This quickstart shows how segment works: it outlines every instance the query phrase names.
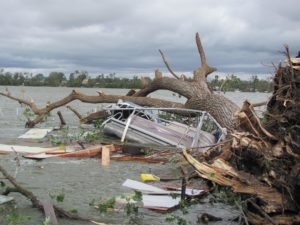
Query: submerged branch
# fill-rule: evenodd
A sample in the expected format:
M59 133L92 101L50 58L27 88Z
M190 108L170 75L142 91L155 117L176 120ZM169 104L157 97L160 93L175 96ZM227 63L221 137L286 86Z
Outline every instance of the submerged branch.
M130 101L134 103L138 104L142 106L168 107L184 108L183 104L170 101L152 98L146 97L127 96L115 95L97 95L93 96L84 94L77 91L73 90L69 95L57 101L52 103L48 103L45 108L38 108L33 102L29 102L19 98L13 97L4 93L0 92L0 95L7 97L14 100L28 105L37 116L34 120L31 120L26 123L26 127L33 128L36 124L40 123L49 112L55 109L65 105L75 100L78 100L85 103L94 103L92 104L101 103L116 103L120 99L126 101Z
M14 188L9 191L12 191L17 192L21 194L27 198L31 201L33 207L43 211L43 205L41 201L30 191L21 186L4 168L0 164L0 171L3 175L6 179L7 178L14 187ZM85 218L78 216L66 211L63 209L54 205L54 209L57 214L62 217L74 220L80 220L89 222L93 222L93 220Z

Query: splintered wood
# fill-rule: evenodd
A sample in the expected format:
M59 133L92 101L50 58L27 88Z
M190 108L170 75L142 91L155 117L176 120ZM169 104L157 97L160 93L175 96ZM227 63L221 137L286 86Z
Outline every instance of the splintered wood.
M274 189L263 185L252 175L247 173L242 173L237 171L222 159L218 159L213 162L213 164L209 164L205 162L200 163L185 150L183 150L183 154L186 159L196 170L200 177L210 180L220 185L226 186L230 186L234 192L249 194L252 194L260 198L264 203L263 209L267 212L277 212L281 210L283 201L282 195Z

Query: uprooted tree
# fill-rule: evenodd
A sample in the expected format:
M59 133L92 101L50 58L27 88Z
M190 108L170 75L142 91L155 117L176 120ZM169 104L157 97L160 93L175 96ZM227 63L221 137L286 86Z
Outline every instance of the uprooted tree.
M288 225L300 224L299 210L300 206L300 165L299 161L300 157L300 75L299 64L296 69L292 63L287 48L287 66L278 66L274 80L274 92L267 105L267 111L263 122L258 118L252 105L246 101L241 109L232 102L223 96L212 91L205 80L209 74L217 69L208 66L202 45L198 34L196 34L196 41L201 60L201 67L195 70L193 79L189 80L182 76L178 76L173 72L161 50L162 58L173 77L163 77L160 71L156 71L154 80L150 83L144 83L144 87L137 92L131 91L125 96L108 95L101 93L95 96L89 96L74 90L66 97L56 102L49 103L43 108L38 108L34 102L12 96L9 92L0 94L30 107L36 115L35 119L27 122L27 127L32 127L39 123L52 110L65 105L74 100L89 103L114 103L120 99L131 101L143 106L166 107L188 108L208 111L224 127L228 128L232 133L227 140L218 146L214 146L205 153L184 150L183 154L187 160L195 169L199 176L222 186L230 187L232 191L240 194L247 207L241 210L245 216L245 220L252 224L284 224ZM186 104L184 104L147 97L148 94L161 89L173 91L187 98ZM105 116L105 112L101 111L83 117L70 107L76 113L82 123L87 123Z
M62 99L52 103L48 103L44 108L38 108L34 102L12 96L9 92L0 92L1 95L17 101L30 107L36 117L32 120L27 121L26 126L29 127L33 127L37 124L40 123L47 114L54 109L66 105L72 101L77 100L87 103L115 103L120 99L130 101L143 106L160 107L171 107L195 109L205 111L211 114L221 125L231 131L235 128L236 122L233 115L239 108L236 104L231 101L220 94L212 91L206 81L207 76L217 69L213 67L210 67L207 63L205 55L198 32L196 35L196 42L201 61L201 66L195 70L192 79L188 79L183 75L179 76L174 73L167 61L162 51L160 50L161 55L166 66L173 77L164 77L161 72L157 70L155 73L155 79L150 83L144 82L144 85L142 89L137 91L132 91L125 96L112 95L108 95L99 92L98 95L93 96L89 96L74 90L69 95ZM147 97L151 93L158 90L169 90L187 98L187 100L185 104ZM88 123L101 117L106 114L102 111L93 113L85 117L83 117L77 113L78 116L82 123Z

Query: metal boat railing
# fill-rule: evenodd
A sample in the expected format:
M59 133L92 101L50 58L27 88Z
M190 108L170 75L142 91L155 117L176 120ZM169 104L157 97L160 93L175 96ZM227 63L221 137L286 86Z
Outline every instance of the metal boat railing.
M130 115L126 118L127 120L123 135L122 136L122 140L124 141L128 128L131 122L130 117L133 115L138 115L146 117L151 120L156 120L155 122L168 124L175 123L171 120L162 118L160 112L172 114L179 115L183 117L193 118L194 119L193 123L198 125L193 127L196 128L196 132L191 147L196 147L199 140L199 134L203 128L204 120L208 119L213 122L213 123L217 128L220 135L215 139L217 139L216 143L220 142L226 135L226 129L220 126L220 125L208 112L204 111L190 109L176 108L146 107L135 107L129 108L122 108L118 107L106 108L105 110L109 111L113 114L109 118L102 123L102 127L112 119L112 118L117 119L122 119L122 113L120 112L129 111ZM184 132L184 133L181 139L187 134L189 130ZM180 145L180 141L176 145ZM157 113L152 112L157 110ZM189 126L191 125L185 124Z

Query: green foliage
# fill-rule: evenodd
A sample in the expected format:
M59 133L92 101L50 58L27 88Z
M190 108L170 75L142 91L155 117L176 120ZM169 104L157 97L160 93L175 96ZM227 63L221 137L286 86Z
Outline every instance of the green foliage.
M107 75L101 74L94 78L90 77L87 71L79 71L77 70L69 74L69 79L67 79L65 74L61 72L51 72L47 77L40 73L34 75L30 73L23 73L17 72L13 73L9 72L5 72L2 68L0 71L0 85L12 85L17 86L21 85L30 86L51 86L55 87L59 86L78 87L87 87L110 88L128 88L126 89L136 88L137 89L142 87L141 79L136 76L130 79L117 77L115 73L105 74ZM223 91L233 91L237 90L244 91L248 91L269 92L273 90L272 81L268 80L260 79L254 74L249 80L242 80L236 76L232 74L226 78L226 82L223 88ZM217 74L214 79L209 82L214 90L219 90L221 86L225 79L220 79ZM143 79L151 80L151 78L147 77Z
M125 207L125 211L127 215L127 216L136 215L138 214L138 207L139 209L138 205L141 203L142 199L142 193L139 191L135 191L134 195L131 197L127 197L126 199L127 203Z
M73 214L77 214L78 212L79 211L75 208L71 208L73 209L70 209L67 211Z
M172 213L167 216L165 220L168 223L180 225L187 225L187 221L184 215L188 214L188 208L192 205L200 203L198 199L192 199L190 200L180 200L179 205L179 209L181 213L175 213L177 214ZM173 195L172 198L179 198L179 196Z
M114 208L115 202L115 198L112 198L108 199L108 200L104 202L99 204L98 207L100 208L98 208L101 213L106 213L110 210Z
M241 198L240 194L232 192L232 190L228 187L221 187L217 185L215 185L214 190L211 201L215 201L224 203L225 204L232 205L236 205L237 201L239 203L242 201Z
M215 173L209 173L209 177L213 178L215 175Z
M98 119L96 120L95 120L93 124L96 129L100 130L103 128L101 126L104 121L104 119Z
M64 144L64 143L61 138L62 137L58 137L56 136L50 135L48 138L51 144L55 146L58 146Z
M32 118L32 116L33 118L35 114L33 113L30 107L26 106L25 107L23 113L23 114L26 118L28 120Z
M65 198L65 196L64 189L60 189L62 190L57 190L50 192L49 193L50 198L54 200L59 203L59 202L63 202Z
M47 78L45 80L45 85L49 86L58 87L56 86L61 86L61 85L64 79L65 81L66 79L64 73L60 72L51 72Z
M137 207L136 203L134 203L128 202L125 207L125 209L127 216L129 216L133 214L138 214L138 205Z
M177 193L172 193L169 195L173 198L171 199L175 199L179 196L178 195Z
M115 206L116 200L114 197L107 200L102 199L104 198L98 197L100 198L94 199L89 203L89 205L94 207L98 209L100 213L106 213L113 210Z
M97 131L89 131L81 133L80 137L81 136L83 138L84 142L88 143L92 143L99 139L99 132Z
M173 213L170 214L166 217L165 222L172 224L183 225L187 225L187 223L186 219L180 216Z
M27 221L31 219L31 217L22 215L17 213L18 212L14 211L13 212L7 215L6 214L5 220L8 225L22 225Z
M269 80L261 79L260 79L255 75L254 75L249 79L251 80L242 80L236 76L232 74L232 75L226 77L226 83L224 79L219 79L219 75L216 75L214 79L209 82L209 83L215 91L216 90L220 90L221 86L225 82L224 86L222 91L238 91L236 90L247 92L256 92L254 91L261 92L271 92L273 89L273 82Z
M138 191L135 190L134 193L134 197L133 195L132 199L137 202L141 202L142 200L142 192Z
M187 214L188 213L188 209L189 205L187 201L185 200L181 200L179 204L180 209L183 214Z
M49 135L48 138L49 142L53 145L55 146L64 145L68 143L69 141L70 143L71 138L69 134L70 133L69 131L69 127L64 127L60 132L62 133L59 136L55 135Z
M0 181L0 188L2 188L6 187L6 183L2 181Z
M142 193L139 191L135 191L134 195L125 197L126 196L122 196L122 198L125 198L126 202L125 208L124 209L128 218L128 224L138 224L138 225L142 224L142 215L139 214L139 205L141 205L142 199Z
M51 225L51 221L50 217L46 217L42 224L43 225Z
M136 88L140 88L142 87L140 78L134 75L132 79L126 78L122 78L116 77L116 73L111 73L106 75L102 74L99 75L94 78L90 77L87 71L80 71L76 70L69 75L69 79L67 79L65 74L61 72L51 72L47 77L40 73L34 75L30 73L23 73L17 72L13 73L9 72L5 72L4 70L0 70L0 85L12 85L17 86L21 85L28 86L49 86L56 87L60 86L77 87L87 87L110 88L129 88L127 89ZM146 79L151 80L148 76Z

